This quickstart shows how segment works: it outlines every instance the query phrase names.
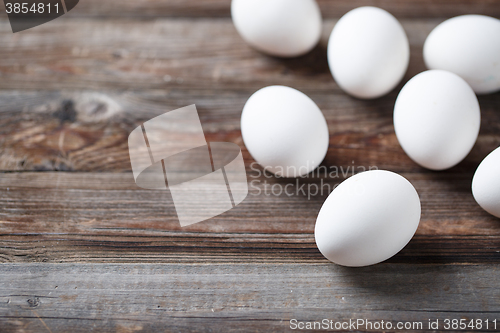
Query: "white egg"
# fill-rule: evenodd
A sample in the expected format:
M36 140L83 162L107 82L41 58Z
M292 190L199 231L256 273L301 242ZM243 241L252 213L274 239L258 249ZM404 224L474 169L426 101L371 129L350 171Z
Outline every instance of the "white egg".
M425 63L429 69L440 69L450 71L460 76L467 81L476 93L481 94L491 93L500 90L500 20L491 17L480 15L465 15L449 19L440 24L430 33L425 42L423 51Z
M329 135L326 121L320 109L310 98L301 92L292 88L283 86L270 86L261 89L254 93L245 104L241 118L241 130L244 143L253 158L267 170L279 176L290 177L296 177L304 175L315 169L321 163L325 156L329 145Z
M328 61L333 77L342 90L353 96L365 99L376 98L384 95L391 91L402 79L408 67L410 54L409 43L403 28L396 18L386 11L375 7L359 7L349 12L342 17L335 26L331 34L328 45Z
M274 56L285 57L292 57L302 55L308 52L318 43L321 33L322 20L320 10L315 0L232 0L231 7L232 19L237 30L244 40L256 49Z
M477 98L470 86L460 77L450 72L439 70L430 70L421 73L409 80L402 89L397 98L394 109L394 125L397 138L402 148L412 160L426 168L434 170L441 170L453 167L465 158L477 140L480 126L480 110Z
M481 162L474 175L472 185L472 192L474 197L477 202L484 210L493 215L500 218L500 147L492 152Z
M420 221L421 209L419 196L412 184L403 177L393 172L381 170L373 170L360 173L349 178L336 187L328 197L320 210L315 227L315 240L320 251L326 258L335 263L346 266L365 266L375 264L385 260L396 254L411 240L417 229Z

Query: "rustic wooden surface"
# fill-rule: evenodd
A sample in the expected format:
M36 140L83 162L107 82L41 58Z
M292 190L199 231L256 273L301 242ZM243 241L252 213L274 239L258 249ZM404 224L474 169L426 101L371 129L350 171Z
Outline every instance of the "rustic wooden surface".
M281 59L265 56L249 48L236 33L229 17L229 1L84 0L70 13L46 25L13 35L3 10L0 16L0 235L0 332L65 332L114 331L118 332L209 331L289 331L289 320L346 320L359 318L390 321L423 321L450 318L500 319L500 221L479 209L470 192L471 177L480 161L500 143L500 93L479 97L483 120L477 145L462 163L448 171L432 172L418 167L404 153L397 142L392 124L392 107L401 85L387 96L373 101L360 101L343 94L330 76L326 59L327 38L338 17L356 6L371 4L381 6L400 18L411 43L411 64L404 81L424 70L421 47L428 33L445 18L466 13L480 13L500 17L500 2L496 0L323 1L319 1L325 20L321 42L311 53L296 59ZM323 166L378 168L399 172L414 184L422 200L422 220L415 237L398 255L379 265L354 269L337 266L324 259L315 246L313 234L315 218L327 194L308 196L265 195L263 191L274 183L287 184L290 180L264 177L251 167L252 159L244 148L239 127L240 114L245 101L256 89L273 84L289 85L307 93L324 112L330 131L330 147ZM249 181L258 181L245 201L234 209L208 221L181 229L168 191L140 190L133 181L126 142L131 130L149 118L192 103L197 106L208 141L230 141L242 146ZM334 178L310 177L299 180L299 185L339 184L347 175Z

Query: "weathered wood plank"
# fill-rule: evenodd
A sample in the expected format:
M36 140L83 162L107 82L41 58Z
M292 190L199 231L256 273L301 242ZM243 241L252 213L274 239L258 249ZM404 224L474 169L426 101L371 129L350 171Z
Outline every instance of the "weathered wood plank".
M136 331L246 332L289 331L290 319L310 321L326 318L337 321L355 319L394 321L420 321L427 325L428 319L441 321L447 318L486 319L500 319L498 265L406 265L384 264L365 268L351 269L329 264L248 264L199 265L156 265L60 264L0 265L0 323L7 332L62 332L70 330L74 332L103 331L129 332Z
M157 231L147 230L132 230L128 227L129 235L125 237L125 230L121 230L121 236L113 230L107 234L96 235L52 234L13 234L0 236L0 263L7 263L126 263L205 264L209 265L244 263L281 264L285 263L302 264L324 264L329 263L316 248L313 234L304 234L222 233L199 233L171 231L163 231L161 236L143 236L149 234L161 234ZM428 236L417 234L409 244L398 254L385 262L403 264L500 264L500 236L458 236ZM145 234L142 236L133 236L133 234Z
M0 89L73 89L86 90L117 89L121 90L170 89L188 88L193 89L239 89L256 90L266 85L277 84L289 85L308 92L342 94L332 78L327 64L326 49L329 35L336 21L331 19L325 21L321 41L312 52L302 57L293 59L282 59L266 56L250 48L237 33L230 19L196 19L120 20L68 19L63 18L19 34L12 34L7 24L0 25ZM401 20L412 46L412 58L406 79L425 69L422 59L422 46L428 33L443 19Z
M318 183L318 179L304 179L298 184L304 184L305 194L310 193L309 199L301 193L273 195L269 187L275 184L298 186L293 180L258 177L257 172L249 173L249 180L253 181L248 198L236 208L205 222L182 228L178 223L174 206L168 191L150 191L137 188L130 173L5 173L0 178L0 262L118 262L232 262L236 261L289 262L325 262L315 245L313 234L316 216L327 194L327 188L323 194L307 190L307 185ZM496 219L484 212L474 201L470 192L470 178L461 174L426 174L411 173L404 174L415 186L421 197L423 210L422 220L414 240L390 262L448 263L453 262L500 263L500 225ZM344 179L340 178L322 178L324 183L333 186Z
M230 17L230 0L120 0L82 0L71 13L71 17L95 17L99 18L122 17L147 18L170 17ZM360 0L344 1L332 0L317 0L324 18L337 18L354 8L361 6L377 6L387 10L398 17L448 17L472 13L494 16L500 16L500 8L498 0L462 0L458 1L448 0L384 0L378 1ZM3 13L4 6L1 2L0 7Z
M203 127L208 141L223 141L234 142L242 147L248 169L253 161L244 147L240 131L240 115L244 104L253 91L248 90L168 90L155 91L91 94L71 92L0 91L0 171L54 170L69 171L127 171L131 169L127 144L127 139L130 132L144 121L168 111L193 103L197 105ZM310 96L321 108L326 118L330 133L330 146L323 167L366 168L373 166L398 172L427 172L408 158L399 145L392 124L392 112L395 93L376 101L360 101L341 94L326 94L322 92L311 92ZM482 115L482 126L478 142L468 157L451 171L461 171L471 177L477 166L487 154L500 145L500 94L480 96Z
M326 185L323 192L314 193L315 185L307 189L309 184L317 184L318 180L306 179L299 181L297 186L296 180L257 177L253 172L248 175L250 192L246 200L234 209L208 222L179 228L172 200L168 191L145 190L135 187L131 174L56 173L52 175L45 173L36 173L25 177L14 174L1 174L0 187L2 232L27 234L50 233L59 234L106 233L135 228L144 233L147 228L152 232L170 230L190 232L297 233L312 233L316 216L328 193ZM470 191L470 179L462 174L402 174L414 184L421 198L423 210L422 222L418 233L428 235L500 235L499 221L483 211L475 202ZM272 184L292 185L289 191L292 195L272 193ZM329 184L331 189L345 178L323 179L323 184ZM275 215L273 211L282 211L282 215ZM304 184L303 191L296 190Z

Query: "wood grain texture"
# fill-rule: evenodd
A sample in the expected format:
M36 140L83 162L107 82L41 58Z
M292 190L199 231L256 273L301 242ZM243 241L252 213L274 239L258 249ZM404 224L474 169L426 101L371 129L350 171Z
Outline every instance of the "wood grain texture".
M193 103L197 106L208 142L223 141L233 142L241 146L248 169L253 160L244 148L239 128L241 111L245 102L255 90L172 90L112 92L101 94L69 91L65 92L13 91L0 91L0 97L5 103L0 108L0 143L2 147L0 162L0 171L102 171L123 172L131 170L127 145L127 137L131 131L145 121L163 113ZM339 93L312 92L308 94L323 111L330 131L330 143L327 156L322 165L326 167L361 168L375 167L401 172L429 173L409 159L400 147L394 132L392 115L396 92L375 101L360 101ZM500 145L500 100L499 93L480 97L482 117L481 132L476 145L466 159L451 170L464 172L471 177L480 161L491 151Z
M230 0L111 1L82 0L73 12L45 25L13 35L3 12L0 17L0 332L185 332L248 332L289 331L289 319L309 320L362 318L393 321L456 318L499 318L500 221L484 212L474 201L470 189L473 173L482 159L500 144L500 93L479 97L482 116L480 137L466 160L450 170L435 173L419 167L404 154L395 137L392 121L393 102L404 82L425 69L421 48L428 33L446 17L473 12L500 17L500 1L475 1L421 0L397 1L319 1L325 20L320 44L310 53L297 59L281 59L265 56L248 47L237 34L229 17ZM196 104L207 140L235 142L242 148L250 185L249 197L234 209L208 221L181 229L169 191L140 190L133 181L126 140L131 130L152 117L189 104ZM414 238L400 253L380 265L350 270L330 263L317 250L313 233L316 216L329 191L348 176L371 167L399 172L414 184L422 201L422 220ZM331 134L327 158L320 166L330 173L317 173L298 180L280 179L262 173L245 148L240 134L240 113L248 97L258 89L271 84L289 85L307 93L323 111ZM387 96L371 101L361 101L343 94L331 77L326 58L327 38L338 17L350 9L365 4L379 5L401 18L411 45L411 65L402 83ZM291 183L293 195L271 192Z
M355 269L325 264L283 264L274 266L251 263L241 264L235 263L216 265L157 265L153 264L121 265L98 264L92 265L54 265L48 264L6 265L0 273L0 322L6 322L5 329L9 331L48 332L88 332L89 328L96 331L131 332L239 332L290 331L289 321L293 318L306 321L329 319L340 321L356 318L390 321L418 321L428 326L428 319L462 318L466 319L487 318L491 320L500 317L500 288L490 289L492 279L499 274L498 267L489 265L475 266L388 264ZM423 330L404 330L408 332L418 332Z
M137 215L140 211L154 209L149 215L156 216L158 224L167 223L166 228L175 227L168 222L175 222L176 217L168 191L143 190L135 186L131 173L44 173L11 173L3 174L0 181L0 188L3 199L4 229L9 227L8 221L15 220L30 222L27 227L32 228L52 215L54 210L67 211L66 216L52 216L52 222L61 221L61 227L39 224L43 233L69 231L70 225L67 217L102 215L101 212L92 213L98 204L105 208L121 208L121 216L110 215L107 221L116 223L116 227L123 222L145 219ZM426 235L439 234L451 235L458 234L475 235L480 234L498 235L497 220L482 212L475 204L469 189L471 179L461 174L421 174L403 173L415 186L426 209L423 218L436 224L434 228L422 228ZM260 229L272 221L281 222L292 232L303 230L308 233L312 231L312 225L304 230L305 225L296 225L306 216L273 216L272 211L292 209L304 212L309 219L315 217L327 194L326 187L323 194L319 193L308 198L306 194L295 192L293 196L281 195L273 195L270 187L274 184L298 184L304 188L311 184L320 184L316 179L303 178L294 180L258 177L258 173L249 173L250 192L247 200L234 210L244 210L245 214L238 213L221 215L220 219L229 219L224 229L247 231L258 230L266 232L274 229ZM232 219L240 214L253 220L266 218L260 226L254 226L250 223L231 225ZM345 178L322 179L324 185L330 185L330 189ZM448 196L462 204L459 206L441 199ZM442 220L456 218L456 224L444 224ZM189 226L181 230L200 230L195 226ZM260 204L264 206L258 211L252 208ZM9 209L15 213L9 216ZM204 229L212 225L207 223Z
M176 91L181 90L213 92L243 90L249 93L269 84L289 85L306 92L327 95L344 95L333 80L329 70L326 55L327 42L336 20L332 19L325 20L322 36L319 44L312 52L299 58L283 59L266 56L250 48L239 36L229 18L215 19L162 19L152 20L116 19L99 20L87 18L69 18L63 17L48 24L17 34L12 33L6 21L0 25L0 39L2 43L0 50L0 89L17 90L40 89L92 91L111 90L127 91L148 90ZM422 46L426 37L443 19L406 19L401 21L410 41L411 61L405 80L426 69L422 57ZM382 107L384 102L376 104Z
M250 193L246 200L234 209L208 221L183 228L179 226L172 199L168 191L151 191L137 188L130 173L7 173L0 178L1 210L0 261L7 262L127 262L244 262L248 260L275 263L282 261L325 262L315 245L313 234L316 216L329 191L315 193L318 179L302 179L297 183L293 180L259 177L258 172L250 172L248 178L251 182ZM389 262L452 263L500 263L500 225L496 219L482 211L475 202L470 192L470 178L460 173L446 174L429 174L409 173L401 174L413 183L420 195L423 211L420 226L413 241ZM270 187L276 184L283 186L290 184L292 196L273 194ZM320 178L321 185L332 188L345 178ZM296 190L302 187L304 194Z

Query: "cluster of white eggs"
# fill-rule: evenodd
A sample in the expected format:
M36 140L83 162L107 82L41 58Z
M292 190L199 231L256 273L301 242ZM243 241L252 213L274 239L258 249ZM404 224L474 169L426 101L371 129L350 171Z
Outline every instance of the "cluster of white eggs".
M399 93L394 108L394 128L399 143L410 158L423 167L434 170L443 170L453 167L466 157L476 142L480 126L480 109L476 94L492 93L500 90L500 20L482 15L464 15L447 20L436 27L426 39L423 50L424 60L429 70L418 74L407 82ZM374 170L355 175L341 183L327 198L320 211L316 222L315 237L318 248L326 258L338 264L349 266L366 266L386 260L401 250L412 238L419 224L421 211L419 196L411 183L401 176L390 171ZM252 157L267 170L279 176L298 177L311 172L322 162L327 152L329 141L328 127L321 110L308 96L292 88L281 86L269 86L253 94L244 106L241 119L241 129L244 142ZM335 25L328 43L328 62L334 79L340 88L354 97L365 99L376 98L387 94L399 84L407 70L410 59L410 47L405 31L397 19L385 10L374 7L359 7L345 14ZM315 0L232 0L232 18L238 32L253 48L275 56L290 57L302 55L313 49L320 39L322 22L320 10ZM479 166L474 176L472 186L473 194L480 207L500 218L500 148L496 148Z

